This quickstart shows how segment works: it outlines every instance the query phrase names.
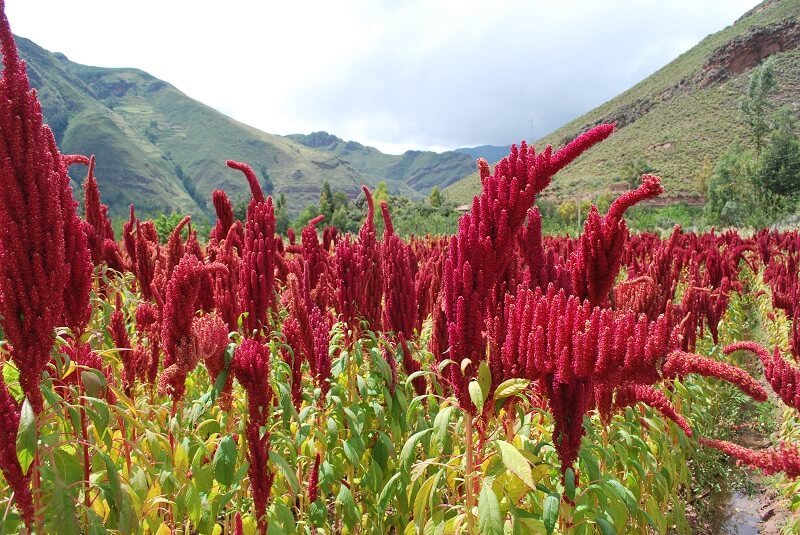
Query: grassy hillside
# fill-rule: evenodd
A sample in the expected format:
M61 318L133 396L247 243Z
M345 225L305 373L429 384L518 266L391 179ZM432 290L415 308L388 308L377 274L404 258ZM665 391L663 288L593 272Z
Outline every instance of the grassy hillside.
M459 149L442 153L410 150L401 155L386 154L373 147L366 146L354 141L347 141L325 132L316 132L309 134L294 134L287 137L306 146L334 153L343 160L348 162L360 175L375 181L386 180L391 191L414 198L427 194L434 185L441 187L447 186L472 173L476 168L476 158L481 157L488 157L507 152L507 148L487 145L478 147Z
M48 52L29 40L17 37L20 53L27 63L32 84L39 92L46 120L52 127L62 151L68 153L95 154L97 158L97 173L103 200L109 204L112 215L126 217L129 203L133 203L142 214L174 211L212 219L211 190L222 187L235 199L248 195L244 178L224 165L227 158L249 162L264 181L268 175L276 195L285 193L290 211L293 215L318 198L322 183L327 180L332 188L356 197L362 183L375 187L380 180L387 180L390 191L421 199L435 185L447 185L471 173L475 167L473 157L460 153L409 152L399 156L383 154L376 149L351 142L325 146L304 142L312 136L279 136L266 133L236 121L189 97L167 83L137 69L115 69L84 66L70 61L63 55ZM76 188L86 171L75 165L71 171Z
M667 198L697 200L699 193L697 174L705 162L714 162L729 144L745 132L739 122L739 100L746 87L752 67L769 55L774 55L777 78L780 87L778 99L785 103L796 103L800 90L800 53L796 47L800 39L800 0L766 1L743 16L734 24L710 36L660 70L617 97L567 124L535 143L537 147L561 145L595 124L608 121L617 121L619 129L613 136L590 151L557 176L547 194L556 198L592 198L607 190L616 182L625 163L640 158L646 160L663 177ZM449 187L445 194L459 202L468 202L479 189L479 178L474 174Z

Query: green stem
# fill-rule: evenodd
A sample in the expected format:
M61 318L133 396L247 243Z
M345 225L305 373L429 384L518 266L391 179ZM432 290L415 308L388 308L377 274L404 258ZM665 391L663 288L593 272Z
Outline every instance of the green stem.
M472 450L473 448L473 416L469 411L465 411L465 445L466 465L464 481L466 489L466 510L467 526L469 535L476 533L472 511L474 506L473 470L474 471Z

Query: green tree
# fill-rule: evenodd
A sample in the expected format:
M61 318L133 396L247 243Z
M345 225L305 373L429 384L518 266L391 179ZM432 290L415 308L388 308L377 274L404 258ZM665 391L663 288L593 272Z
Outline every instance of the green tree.
M332 219L334 210L335 209L333 196L330 185L326 180L322 186L319 199L319 213L325 216L325 222L329 223Z
M441 192L438 186L434 186L431 191L428 197L428 201L430 205L437 208L442 206L443 200Z
M739 143L734 142L720 158L709 181L707 204L705 208L706 214L713 223L729 226L743 226L752 222L759 211L755 205L758 196L754 190L753 176L755 167L755 160L752 152L744 150Z
M785 197L789 199L800 195L800 140L795 131L795 121L791 112L787 110L779 115L776 121L776 127L770 135L769 143L764 149L755 176L756 182L766 197ZM777 199L766 199L774 202Z
M380 181L376 189L373 194L373 198L377 206L382 201L387 201L388 203L389 198L388 187L386 181Z
M640 158L635 160L629 161L624 164L622 169L622 173L620 177L630 189L636 189L640 185L642 175L654 172L655 168L651 166L648 162Z
M768 58L751 76L748 91L741 101L740 106L744 123L748 126L750 136L754 145L756 159L760 158L766 139L772 129L770 118L773 106L769 100L769 96L776 91L777 87L772 60Z
M709 188L709 182L714 172L714 167L707 156L704 160L703 164L697 172L695 178L698 190L701 194L703 198L708 198Z
M168 215L161 212L154 220L153 219L160 243L165 243L170 235L184 217L183 215L174 212ZM188 227L184 227L183 232L184 237L188 232Z
M264 194L268 196L273 195L274 191L274 184L271 179L268 172L267 167L262 165L260 168L260 172L262 176L262 181L261 179Z
M349 207L350 201L345 193L341 191L335 191L333 194L333 203L334 211L341 207L345 207L345 208Z
M276 223L276 231L278 234L285 235L291 223L291 219L286 206L286 201L284 193L281 193L275 205Z

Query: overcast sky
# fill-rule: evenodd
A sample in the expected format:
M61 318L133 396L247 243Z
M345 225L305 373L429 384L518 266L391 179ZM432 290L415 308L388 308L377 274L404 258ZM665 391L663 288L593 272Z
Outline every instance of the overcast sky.
M5 0L12 31L80 63L112 67L138 67L177 86L181 91L239 120L271 133L284 134L323 130L395 153L411 148L440 150L484 144L504 145L541 136L620 93L653 72L706 36L727 26L758 2L754 0L594 1L587 0L435 1L290 1L276 2L233 0Z

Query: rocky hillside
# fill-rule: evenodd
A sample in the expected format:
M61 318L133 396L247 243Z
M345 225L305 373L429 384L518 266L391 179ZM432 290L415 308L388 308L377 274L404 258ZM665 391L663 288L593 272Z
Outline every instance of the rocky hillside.
M626 162L644 159L664 178L666 202L701 202L698 173L703 167L714 163L731 142L745 134L739 119L739 99L748 86L750 71L767 57L774 56L776 73L779 86L778 101L798 109L800 87L800 0L770 0L763 3L742 16L736 23L708 37L664 67L624 93L535 142L535 146L561 145L592 126L604 122L617 122L618 130L613 136L587 153L556 177L547 193L557 199L592 198L618 186L619 176ZM479 189L479 178L474 174L447 188L446 194L459 202L468 202Z
M353 197L358 196L362 182L374 187L380 180L387 180L390 191L420 198L435 185L445 186L473 172L475 164L471 154L456 153L410 152L400 156L386 155L376 149L330 136L334 143L322 143L318 134L285 137L266 133L236 121L187 96L169 84L137 69L88 67L71 61L62 54L49 52L27 39L16 37L21 55L26 61L32 85L38 90L46 120L51 125L63 153L96 154L97 174L104 202L108 202L113 216L127 216L128 205L133 202L143 215L174 211L212 218L211 191L221 186L235 199L247 196L246 183L241 175L225 167L226 158L249 162L263 179L268 176L274 187L274 194L286 194L290 212L295 213L317 199L323 181ZM85 170L77 166L72 169L75 186L82 180Z

